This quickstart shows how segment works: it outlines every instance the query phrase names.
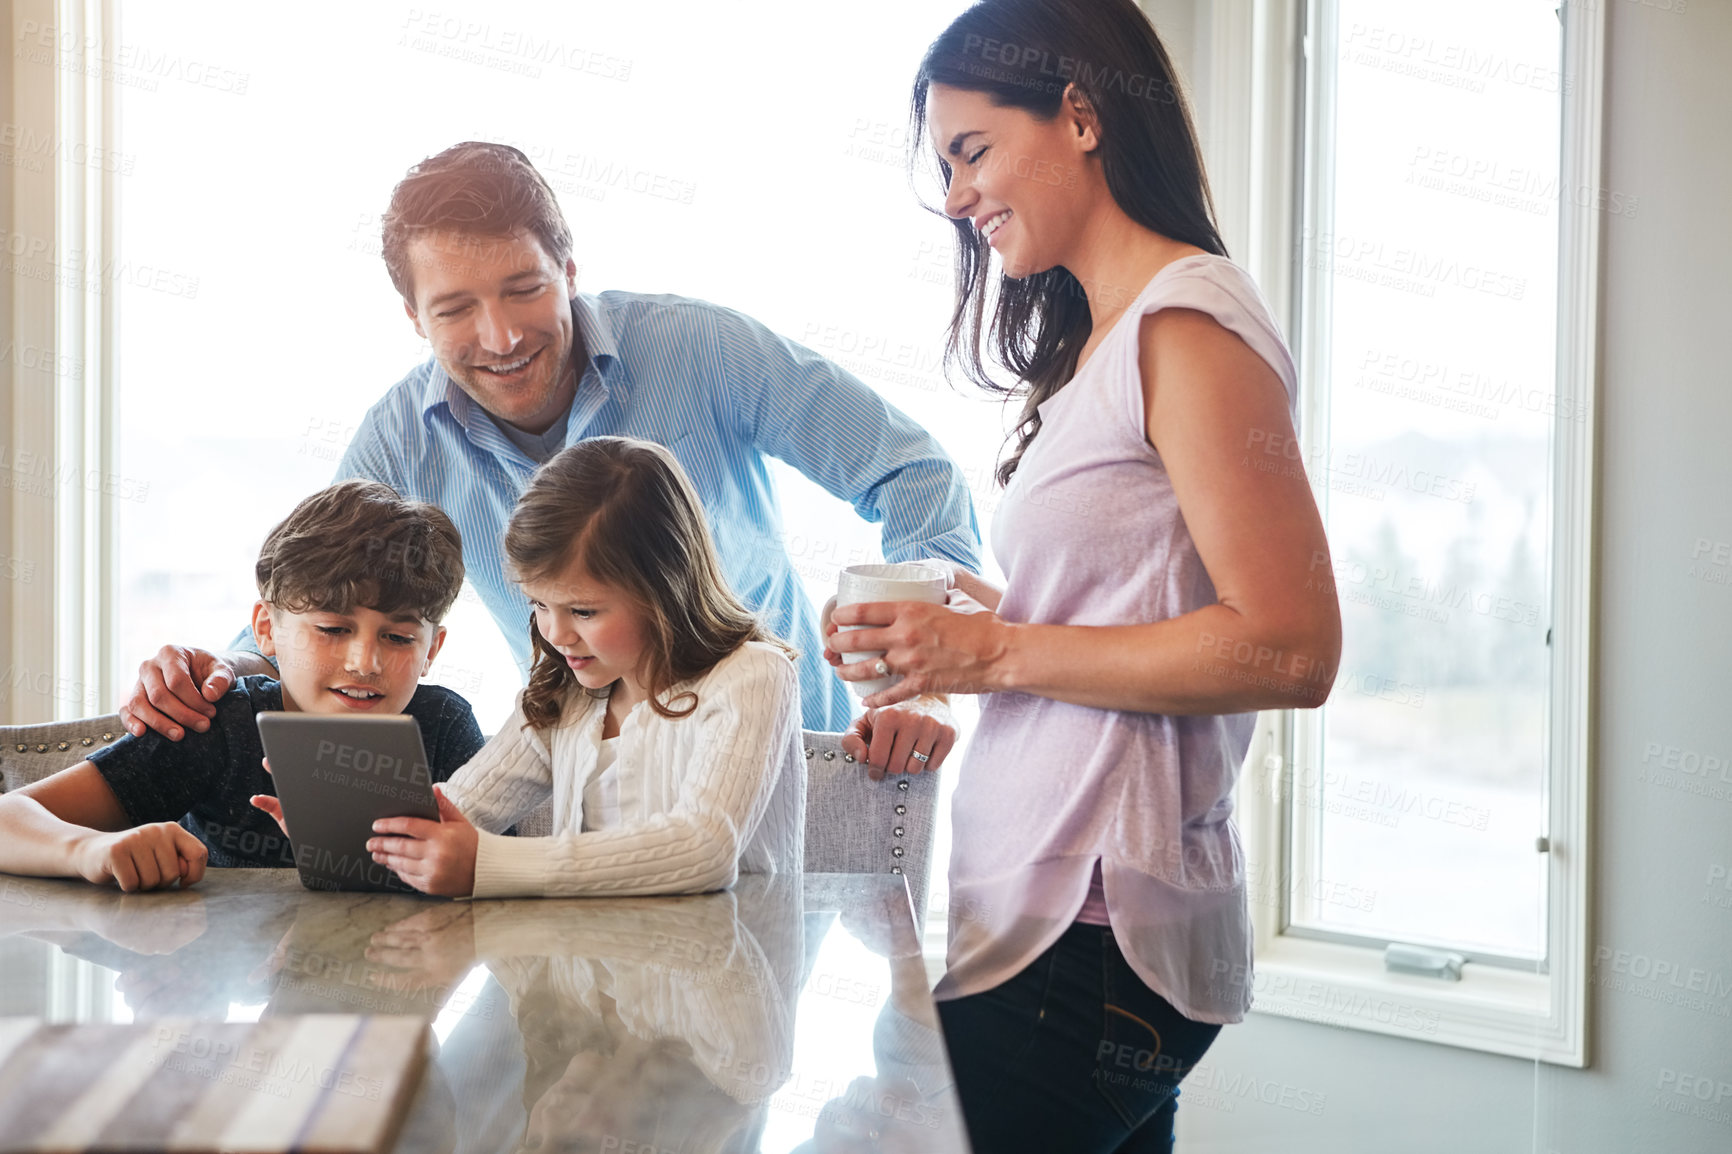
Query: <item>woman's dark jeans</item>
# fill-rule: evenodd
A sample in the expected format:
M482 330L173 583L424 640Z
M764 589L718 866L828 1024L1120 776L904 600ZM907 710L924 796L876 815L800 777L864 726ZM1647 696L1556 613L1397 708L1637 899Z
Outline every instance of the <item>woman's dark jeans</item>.
M1189 1020L1143 983L1125 961L1109 928L1077 923L1026 969L997 988L937 1005L974 1154L1170 1154L1179 1083L1209 1048L1221 1027Z

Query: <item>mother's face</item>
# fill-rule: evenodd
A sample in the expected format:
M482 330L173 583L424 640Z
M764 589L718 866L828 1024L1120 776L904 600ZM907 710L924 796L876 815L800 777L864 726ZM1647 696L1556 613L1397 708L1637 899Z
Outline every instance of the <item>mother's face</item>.
M1089 217L1106 192L1098 158L1099 131L1088 107L1067 97L1056 116L1044 120L1022 109L997 105L986 93L933 83L927 97L927 130L940 159L950 166L951 179L943 210L954 219L967 219L999 255L1006 275L1019 279L1065 263L1069 254L1079 251L1086 239Z

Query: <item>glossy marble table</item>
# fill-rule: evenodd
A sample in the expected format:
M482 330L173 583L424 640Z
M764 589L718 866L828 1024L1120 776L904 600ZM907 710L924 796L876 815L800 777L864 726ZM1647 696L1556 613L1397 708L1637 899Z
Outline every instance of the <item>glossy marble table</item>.
M887 874L744 879L730 892L685 898L452 902L393 895L312 893L288 870L214 870L189 892L127 895L78 883L0 876L0 1014L63 1021L120 1021L180 1017L226 1022L294 1012L411 1014L427 1020L438 1043L396 1148L400 1151L593 1151L629 1154L718 1151L967 1151L903 880Z

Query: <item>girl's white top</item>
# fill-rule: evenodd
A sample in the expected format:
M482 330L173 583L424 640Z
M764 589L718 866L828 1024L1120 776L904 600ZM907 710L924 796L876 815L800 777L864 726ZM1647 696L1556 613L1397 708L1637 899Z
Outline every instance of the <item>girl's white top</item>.
M1121 950L1140 977L1190 1019L1215 1023L1238 1021L1251 1004L1251 950L1242 853L1231 819L1231 793L1253 730L1255 714L1179 716L1088 708L1021 693L988 694L953 797L949 959L936 996L949 999L991 989L1019 973L1057 940L1083 908L1095 862L1100 861L1108 917ZM1182 615L1218 600L1188 531L1162 459L1147 440L1139 354L1140 318L1167 307L1203 311L1241 339L1276 371L1294 407L1295 369L1262 297L1248 276L1224 257L1194 256L1170 263L1149 282L1073 379L1040 406L1042 425L1003 496L993 526L993 547L1008 580L999 613L1008 621L1097 626L1150 623Z
M696 711L678 720L661 717L646 701L633 708L621 726L615 763L597 773L606 702L573 688L558 723L548 731L525 726L520 700L510 720L445 786L448 796L479 829L474 897L694 894L728 887L740 873L796 872L802 867L805 783L797 671L780 649L755 641L742 646L701 677L676 685L663 699L677 708L686 689L698 694ZM506 837L499 834L551 796L554 834L543 838ZM612 774L616 804L592 813L585 800L591 778L602 793Z
M622 773L618 764L620 737L600 740L595 763L585 782L582 793L583 830L587 831L620 827L628 812L635 817L641 813L641 775Z

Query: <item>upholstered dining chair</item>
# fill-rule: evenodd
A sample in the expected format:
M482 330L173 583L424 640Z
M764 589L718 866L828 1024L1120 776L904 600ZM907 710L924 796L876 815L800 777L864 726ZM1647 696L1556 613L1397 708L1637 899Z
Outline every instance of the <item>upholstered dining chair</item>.
M897 874L905 878L917 920L925 912L936 820L937 774L899 775L872 782L861 765L842 751L841 734L806 731L801 735L807 770L805 867L808 872ZM0 788L14 790L83 760L93 750L125 735L117 714L79 720L26 726L0 726ZM517 826L521 836L544 836L551 832L551 805L543 805Z
M103 716L70 721L22 726L0 726L0 790L15 790L85 759L91 751L124 736L125 732L117 713Z

